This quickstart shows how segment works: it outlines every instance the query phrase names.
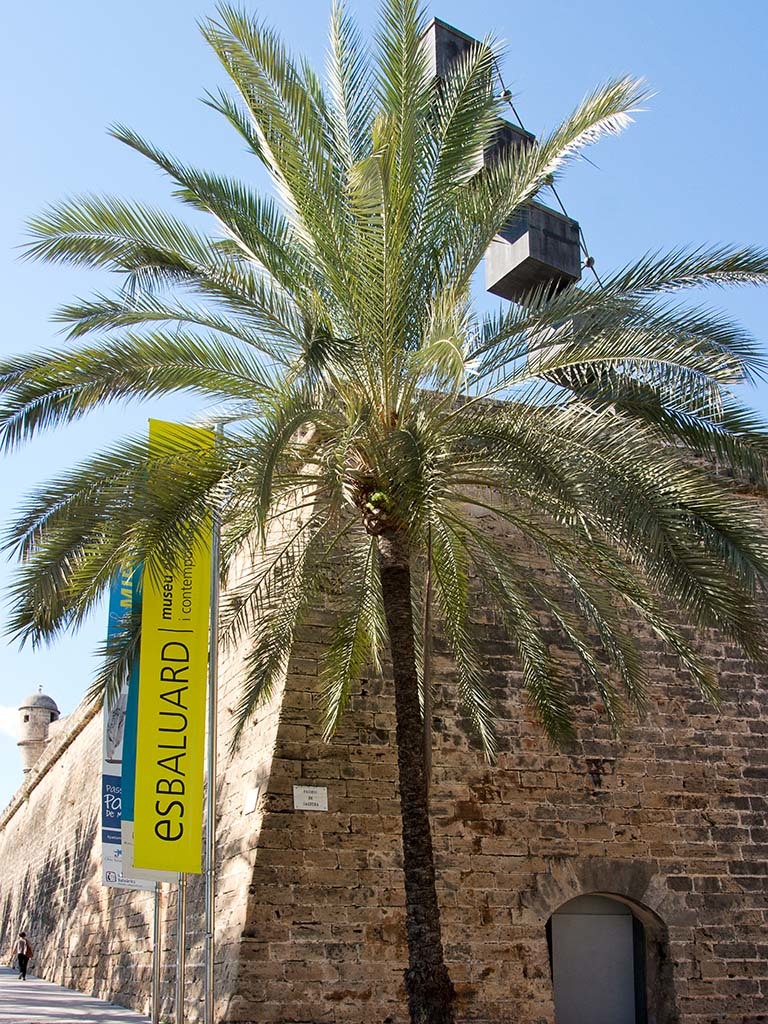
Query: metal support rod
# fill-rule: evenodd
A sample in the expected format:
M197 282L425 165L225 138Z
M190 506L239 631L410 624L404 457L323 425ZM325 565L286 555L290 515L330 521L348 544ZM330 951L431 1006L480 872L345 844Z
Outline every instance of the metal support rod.
M155 881L154 892L153 935L152 958L152 996L151 1000L152 1024L159 1024L160 1000L160 952L161 948L160 933L160 883Z
M218 681L218 631L220 556L220 514L217 507L213 512L212 537L209 657L209 672L207 730L207 772L206 817L205 934L205 979L204 994L205 1000L204 1024L214 1024L215 905L215 827L216 805L217 729ZM217 431L217 441L222 438L222 426Z
M184 1024L185 1008L184 996L185 990L186 931L186 890L187 882L185 873L179 873L178 882L177 907L177 951L176 974L175 1009L176 1024Z

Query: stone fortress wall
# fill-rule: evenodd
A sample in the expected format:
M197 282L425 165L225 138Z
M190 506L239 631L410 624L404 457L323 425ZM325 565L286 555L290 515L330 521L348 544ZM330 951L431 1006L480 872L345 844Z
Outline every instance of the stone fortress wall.
M45 749L0 817L0 957L9 963L18 930L26 930L36 951L30 971L47 979L149 1013L151 1002L152 933L154 900L152 891L133 892L101 885L100 812L103 720L100 707L83 702L72 714L56 723ZM238 753L230 755L227 748L231 708L239 691L238 659L223 659L221 668L217 843L217 1015L222 1014L237 982L245 910L262 816L261 803L253 800L254 791L268 776L278 720L279 696L246 730ZM186 1016L191 1022L203 1018L204 877L189 875L187 889ZM161 1020L173 1020L176 972L176 885L161 885Z
M551 914L571 898L586 893L609 893L627 902L646 929L647 1024L757 1024L768 1021L768 825L768 675L713 635L703 641L719 669L724 701L717 712L702 700L672 659L649 636L643 639L653 684L651 709L641 721L630 722L622 741L612 740L592 696L577 690L578 738L567 752L550 748L525 702L509 644L492 615L478 605L475 616L502 717L500 758L492 768L469 742L454 709L451 662L439 638L435 642L434 775L432 814L447 959L458 989L460 1021L551 1024L554 1018L547 927ZM235 755L229 752L227 735L242 668L237 653L224 660L221 684L217 904L217 1020L228 1024L270 1021L405 1024L402 973L406 959L392 695L388 681L365 679L335 740L325 745L320 736L318 660L325 638L328 613L317 607L291 662L284 689L256 718ZM83 706L64 722L0 820L1 947L9 956L15 931L26 924L37 950L36 967L44 977L144 1010L148 1007L152 897L100 887L98 823L101 715ZM202 1018L202 880L193 879L189 890L187 1019ZM175 948L175 890L163 887L163 1013L172 1019ZM328 812L295 811L291 792L295 783L328 787Z

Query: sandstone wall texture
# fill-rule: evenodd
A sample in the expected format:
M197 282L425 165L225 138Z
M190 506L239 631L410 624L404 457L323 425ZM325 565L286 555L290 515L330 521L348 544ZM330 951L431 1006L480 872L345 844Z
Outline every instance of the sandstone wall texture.
M648 1024L754 1024L768 1020L766 779L768 775L768 680L735 649L710 637L705 646L719 668L724 702L716 713L650 638L645 641L654 690L651 711L618 741L612 739L594 699L577 686L578 739L566 753L550 749L526 704L503 630L488 617L480 626L490 674L504 718L499 764L490 768L466 737L465 723L455 717L450 659L437 643L433 820L447 958L460 996L459 1020L551 1024L554 1018L546 927L551 914L570 898L587 893L614 894L629 902L647 931ZM400 841L391 692L387 682L366 680L350 715L331 746L321 743L317 662L323 644L323 617L317 616L313 639L301 644L288 679L250 895L238 997L230 1003L226 1021L405 1022L400 980L405 963ZM329 812L294 812L290 792L294 783L328 786Z
M552 1024L554 1017L546 923L557 908L580 893L608 893L628 901L647 931L648 1024L757 1024L768 1021L768 793L768 676L713 635L702 640L719 673L724 703L715 711L651 637L642 636L653 685L650 711L614 741L573 665L578 738L566 752L551 749L532 717L502 628L479 605L476 616L491 682L501 705L501 755L493 768L484 763L456 712L451 662L439 639L435 643L434 772L432 810L447 959L459 993L459 1019L466 1022ZM406 958L392 694L388 680L365 679L339 732L330 745L321 741L318 663L326 636L328 613L318 607L289 666L285 687L250 725L236 754L228 750L228 732L244 666L237 651L226 657L222 671L218 834L217 1019L228 1024L275 1021L401 1024L406 1020L401 980ZM101 716L81 707L62 729L0 820L2 948L9 951L15 930L26 923L38 951L38 968L45 977L146 1010L148 1000L152 895L122 893L100 887L98 824ZM200 1019L202 940L200 879L190 890L187 1016ZM163 1008L171 1020L175 952L175 893L165 886ZM295 783L328 787L328 812L294 810L292 792Z

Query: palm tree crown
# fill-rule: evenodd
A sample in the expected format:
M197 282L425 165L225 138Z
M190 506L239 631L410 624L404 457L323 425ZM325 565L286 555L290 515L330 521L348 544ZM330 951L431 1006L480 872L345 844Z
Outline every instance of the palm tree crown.
M119 292L68 305L56 314L79 344L10 360L0 367L0 427L6 448L19 445L44 428L69 422L106 403L186 391L212 401L227 431L210 457L147 448L145 440L128 441L50 482L27 500L8 536L20 559L12 629L21 639L45 640L83 620L119 566L175 552L217 506L224 520L223 570L246 551L249 566L225 595L222 638L250 650L238 720L240 726L280 680L305 609L322 593L337 616L323 666L326 732L332 734L359 674L391 648L397 706L411 961L408 984L413 1020L450 1021L450 982L427 977L442 970L428 821L420 796L426 771L418 737L420 638L416 629L428 579L455 659L460 698L487 753L494 751L494 710L470 623L470 590L482 588L515 643L527 693L548 733L560 740L571 730L568 680L547 643L545 625L554 623L578 657L615 726L625 704L643 705L647 682L630 624L639 616L662 638L709 697L716 685L680 621L718 628L756 658L766 653L765 621L757 600L768 574L768 537L759 513L711 463L765 490L768 435L732 392L763 370L763 358L745 330L709 308L680 304L673 293L696 285L768 281L768 252L724 247L648 255L604 279L603 287L534 288L517 303L481 317L471 301L471 280L490 244L514 210L543 192L581 147L622 129L646 94L641 82L613 80L587 96L564 123L536 144L503 151L477 170L498 126L501 104L491 88L498 54L492 39L469 49L443 81L431 78L421 41L427 24L418 0L384 0L375 62L340 1L333 8L326 84L257 20L227 5L202 29L236 89L208 97L271 175L275 196L265 197L243 182L183 164L122 125L112 134L166 171L181 203L210 215L210 233L150 207L110 197L82 197L55 205L31 223L30 257L114 270L122 279ZM113 685L130 648L112 649L98 685ZM422 853L430 863L417 879L408 866Z

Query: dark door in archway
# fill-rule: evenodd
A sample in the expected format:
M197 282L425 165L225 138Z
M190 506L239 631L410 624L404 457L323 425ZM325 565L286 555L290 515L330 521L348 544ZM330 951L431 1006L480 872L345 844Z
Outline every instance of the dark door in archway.
M624 903L604 896L590 895L577 898L562 906L551 918L551 950L556 1024L645 1024L642 1008L642 993L638 990L643 981L638 976L639 951L637 943L642 942L642 927Z

